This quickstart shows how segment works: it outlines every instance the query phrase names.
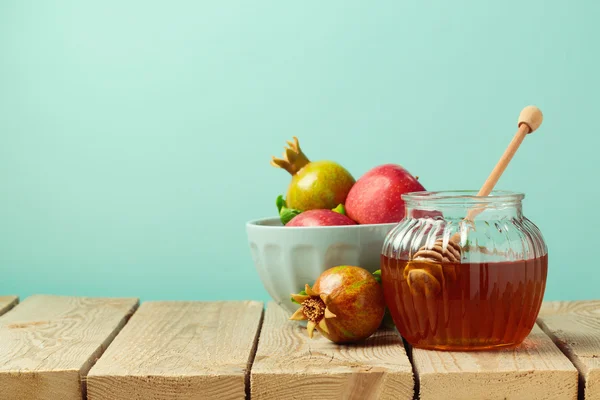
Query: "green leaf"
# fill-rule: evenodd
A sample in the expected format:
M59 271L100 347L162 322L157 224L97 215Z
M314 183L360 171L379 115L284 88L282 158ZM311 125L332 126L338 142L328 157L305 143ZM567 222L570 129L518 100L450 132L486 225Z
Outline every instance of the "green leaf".
M339 204L336 208L332 209L332 211L339 213L343 215L346 215L346 211L344 206L343 204Z
M287 207L287 203L283 197L283 195L279 195L276 200L276 204L278 211L279 216L281 221L284 226L292 219L296 216L300 214L302 211L290 208Z
M307 293L306 294L305 290L303 290L298 293L298 294L302 295L306 295ZM299 304L301 303L299 303L292 298L289 299L294 303Z
M276 205L278 210L278 214L280 214L282 208L287 206L285 199L284 200L283 195L279 195L276 200Z
M378 270L373 273L374 278L380 283L381 283L381 270Z
M283 225L285 225L290 221L296 216L300 214L302 212L299 210L293 209L285 207L282 207L280 213L280 219Z

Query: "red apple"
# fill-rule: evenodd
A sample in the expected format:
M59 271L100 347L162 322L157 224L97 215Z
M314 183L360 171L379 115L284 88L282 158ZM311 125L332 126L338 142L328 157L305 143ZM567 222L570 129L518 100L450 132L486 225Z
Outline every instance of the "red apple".
M400 196L405 193L425 190L418 180L405 169L399 165L391 164L386 164L375 167L359 178L348 194L345 205L347 215L352 219L360 224L374 224L399 222L405 216L405 205Z
M316 226L327 226L350 225L356 225L356 222L342 214L328 209L315 209L313 210L305 211L291 219L285 226L288 227L293 226L297 227Z

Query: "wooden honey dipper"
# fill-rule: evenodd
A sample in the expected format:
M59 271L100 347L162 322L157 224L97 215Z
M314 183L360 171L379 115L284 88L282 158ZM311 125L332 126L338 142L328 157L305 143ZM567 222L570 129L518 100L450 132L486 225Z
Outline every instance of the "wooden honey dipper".
M543 116L539 108L532 106L527 106L521 111L518 121L518 130L502 156L479 191L477 196L488 196L491 192L526 136L538 129L542 122ZM453 262L457 263L461 261L460 233L456 232L450 239L447 246L444 248L443 243L443 239L437 239L431 249L423 246L413 255L413 259L427 260L436 262ZM474 208L470 210L464 220L472 220L475 216L481 212L481 209Z

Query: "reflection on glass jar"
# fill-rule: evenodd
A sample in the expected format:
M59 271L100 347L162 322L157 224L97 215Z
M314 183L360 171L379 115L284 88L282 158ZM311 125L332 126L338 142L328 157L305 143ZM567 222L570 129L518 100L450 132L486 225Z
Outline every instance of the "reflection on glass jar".
M387 305L399 331L410 344L416 347L443 350L477 350L516 346L522 342L532 329L541 306L546 284L548 259L547 248L540 231L522 212L522 194L510 192L496 191L485 197L477 197L476 192L460 191L456 192L420 192L403 195L406 206L406 216L388 235L383 246L381 260L382 281Z

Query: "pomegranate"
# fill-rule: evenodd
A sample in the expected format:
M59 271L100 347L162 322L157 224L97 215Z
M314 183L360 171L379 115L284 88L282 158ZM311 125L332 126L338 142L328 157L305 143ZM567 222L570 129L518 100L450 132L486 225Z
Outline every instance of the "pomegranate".
M425 189L418 180L405 169L399 165L391 164L385 164L373 168L359 178L348 194L345 205L348 217L361 224L374 224L398 222L403 219L405 212L404 202L401 198L402 194L410 192L424 191Z
M331 210L323 209L315 209L313 210L306 211L292 218L285 226L289 227L324 226L355 225L357 223L343 214Z
M282 159L272 157L271 165L284 169L292 175L292 179L287 191L286 200L289 208L304 211L315 209L331 209L341 204L345 203L348 193L356 181L347 170L336 162L325 160L311 162L302 151L297 138L293 136L293 142L287 142L289 147L286 148Z
M340 204L332 210L322 209L309 210L304 212L287 207L287 204L282 195L277 198L276 203L281 222L285 226L299 227L304 226L327 226L350 225L356 225L356 222L346 216L343 204Z
M317 279L312 288L306 283L304 293L292 294L292 299L302 306L289 319L294 320L307 320L308 335L312 338L315 329L332 342L337 343L347 343L356 342L367 338L373 334L381 324L384 316L385 305L382 287L370 272L357 266L337 266L324 271Z

